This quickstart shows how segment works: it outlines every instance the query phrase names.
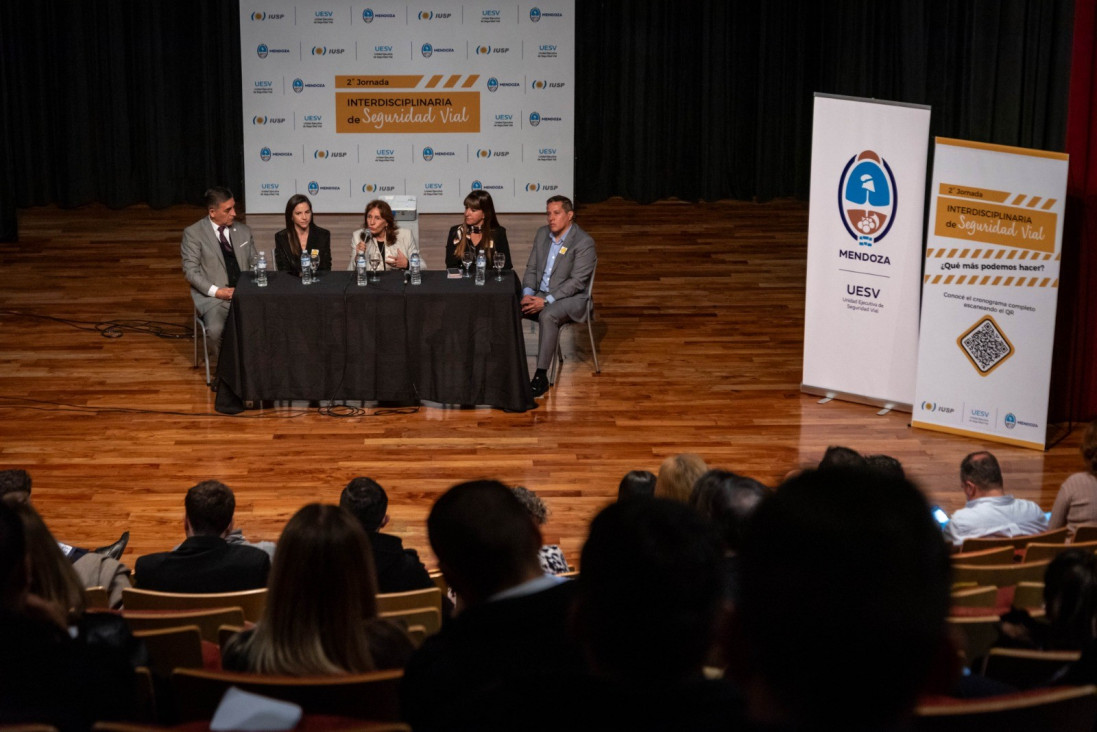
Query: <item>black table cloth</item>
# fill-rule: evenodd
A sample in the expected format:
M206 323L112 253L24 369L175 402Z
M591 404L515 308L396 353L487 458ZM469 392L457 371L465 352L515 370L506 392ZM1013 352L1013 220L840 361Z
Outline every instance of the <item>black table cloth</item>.
M298 278L283 272L268 273L269 286L260 289L248 274L237 285L224 332L218 374L217 411L230 414L242 412L245 403L269 400L419 402L423 400L455 405L486 405L518 412L533 408L519 308L519 284L513 272L507 270L501 283L490 272L485 286L475 286L472 279L448 279L444 271L425 271L421 286L406 285L403 271L386 271L378 281L359 288L352 272L321 272L318 282L304 287Z

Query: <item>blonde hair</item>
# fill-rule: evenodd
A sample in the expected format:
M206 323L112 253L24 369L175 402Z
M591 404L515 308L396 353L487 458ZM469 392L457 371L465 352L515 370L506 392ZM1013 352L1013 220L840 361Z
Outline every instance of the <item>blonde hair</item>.
M692 453L684 453L666 458L661 465L657 477L654 492L655 497L670 499L688 503L696 480L702 476L708 470L708 466L700 456Z

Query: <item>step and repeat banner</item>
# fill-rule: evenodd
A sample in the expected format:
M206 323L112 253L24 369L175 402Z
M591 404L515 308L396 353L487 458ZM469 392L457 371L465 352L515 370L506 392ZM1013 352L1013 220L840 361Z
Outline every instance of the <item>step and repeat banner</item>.
M1046 448L1048 402L1068 161L1065 154L940 138L936 142L925 265L914 426L1040 449Z
M241 38L246 202L250 213L283 213L287 199L296 193L308 194L317 213L361 212L368 201L382 195L416 196L420 212L456 212L470 189L488 190L500 212L541 212L549 195L572 195L574 147L574 0L534 4L430 2L307 3L284 0L241 1Z
M861 402L909 409L914 395L926 170L930 115L929 107L816 94L813 125L802 391Z

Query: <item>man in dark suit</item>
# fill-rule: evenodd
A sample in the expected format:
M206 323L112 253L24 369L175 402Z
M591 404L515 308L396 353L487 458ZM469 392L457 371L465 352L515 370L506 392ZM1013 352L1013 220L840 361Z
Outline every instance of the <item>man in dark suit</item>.
M457 594L459 613L437 634L426 639L407 666L401 690L402 714L415 730L521 728L520 720L506 716L512 708L506 689L518 684L540 689L560 676L579 672L583 657L567 628L575 583L542 574L537 554L543 540L538 528L512 491L497 481L479 481L456 485L437 500L428 518L429 539L448 583ZM519 714L529 716L528 707Z
M233 293L241 272L248 269L251 255L255 249L250 228L244 224L235 222L236 214L234 196L228 188L214 187L206 191L205 198L208 215L184 230L181 246L182 268L191 287L191 295L206 327L208 346L211 360L215 361L220 351L221 338Z
M173 551L146 555L138 558L135 566L136 582L141 589L170 592L209 593L240 591L265 587L271 565L269 555L261 549L246 545L229 543L225 538L233 529L235 499L232 490L218 481L205 481L189 488L185 500L185 541Z
M534 398L542 396L548 389L547 370L551 366L557 346L560 327L567 322L585 322L588 292L597 261L594 239L573 222L574 212L572 202L564 196L553 196L546 201L547 224L536 232L533 246L523 277L523 294L521 305L523 316L539 321L539 346L536 371L530 383Z
M340 507L350 512L359 521L371 542L378 583L378 591L382 593L403 592L434 587L434 583L414 549L404 548L400 537L379 532L390 521L387 512L388 496L381 486L368 477L356 477L349 482L342 492L339 503Z

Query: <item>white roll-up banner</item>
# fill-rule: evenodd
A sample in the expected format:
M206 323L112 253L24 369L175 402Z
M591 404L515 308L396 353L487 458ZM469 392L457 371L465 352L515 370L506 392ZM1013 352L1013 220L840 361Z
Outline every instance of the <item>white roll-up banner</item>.
M287 199L296 193L308 194L317 213L361 212L368 201L381 196L414 196L420 212L455 212L471 189L490 191L498 212L541 212L549 195L572 195L574 155L574 0L550 0L544 3L454 2L438 0L413 4L388 0L361 2L294 2L290 0L244 0L240 3L246 200L249 213L283 213Z
M923 106L815 94L811 171L802 391L856 402L910 410L914 393L927 152L929 139L930 108Z
M914 426L1037 449L1046 448L1047 418L1068 163L1067 154L940 138L936 140L925 264Z

